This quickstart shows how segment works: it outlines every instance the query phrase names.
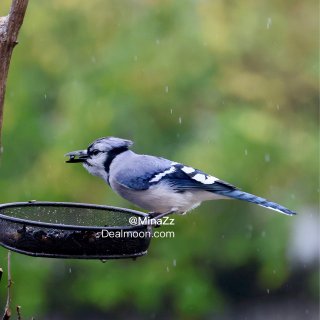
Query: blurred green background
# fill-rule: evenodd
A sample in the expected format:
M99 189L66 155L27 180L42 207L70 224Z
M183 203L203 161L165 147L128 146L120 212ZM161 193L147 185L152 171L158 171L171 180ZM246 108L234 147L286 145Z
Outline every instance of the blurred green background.
M84 148L96 138L111 135L135 140L135 152L158 155L199 168L248 191L280 203L298 212L297 217L287 217L252 204L233 201L206 202L189 215L176 218L175 226L166 229L175 231L175 239L153 239L148 255L135 261L91 261L53 260L12 254L13 306L21 304L23 317L42 319L141 319L317 319L319 292L319 237L318 202L319 193L318 172L319 156L318 133L318 5L316 1L195 1L144 0L138 1L71 0L39 1L31 0L10 67L5 105L3 136L3 153L0 166L0 203L31 200L86 202L136 208L113 193L101 180L90 175L80 166L64 164L66 152ZM5 276L0 285L1 309L6 300ZM1 1L0 15L7 15L11 1ZM6 271L6 250L0 247L0 265Z

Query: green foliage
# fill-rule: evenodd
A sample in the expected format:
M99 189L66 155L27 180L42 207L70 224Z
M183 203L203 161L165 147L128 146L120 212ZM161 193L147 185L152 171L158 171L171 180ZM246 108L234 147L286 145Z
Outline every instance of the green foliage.
M66 152L85 147L96 138L110 135L133 139L137 152L159 155L200 168L253 193L269 198L303 214L305 207L315 207L318 199L317 168L318 164L317 125L318 110L317 75L318 60L315 47L316 11L311 2L259 2L248 0L236 3L225 1L91 1L30 1L18 46L14 52L8 81L5 107L3 139L4 150L0 170L0 199L1 203L30 200L72 201L134 207L108 189L103 182L87 174L81 167L66 165L63 156ZM105 264L98 261L56 261L13 255L14 303L23 305L23 316L44 315L56 308L69 315L79 309L94 308L104 312L126 307L143 314L165 310L177 318L199 317L228 308L231 302L216 281L220 270L234 270L255 263L257 270L249 280L262 290L281 288L292 273L287 256L288 245L294 219L273 213L252 204L222 201L207 203L187 216L176 218L175 239L153 239L148 256L135 261L112 261ZM0 248L0 266L6 267L6 250ZM4 298L5 290L2 282L0 298Z

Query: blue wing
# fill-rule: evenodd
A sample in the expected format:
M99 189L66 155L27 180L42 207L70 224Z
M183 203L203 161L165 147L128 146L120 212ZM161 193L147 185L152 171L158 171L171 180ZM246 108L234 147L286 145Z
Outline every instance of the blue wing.
M139 155L132 153L128 156L132 157L125 163L123 163L125 169L121 168L116 172L113 173L116 181L125 187L131 189L140 191L149 189L150 185L150 181L156 176L162 174L168 170L172 167L172 162L166 159L152 156L144 155Z
M215 193L227 197L254 203L259 205L288 215L293 215L297 213L279 204L240 190L234 186L220 179L210 176L199 170L189 167L184 166L180 164L175 165L176 170L162 178L171 185L176 192L183 192L192 189L192 190L199 189Z
M163 181L169 184L175 191L180 192L193 189L199 189L212 192L236 190L236 187L224 181L209 175L197 169L192 168L182 164L174 163L172 167L162 174L157 174L154 178L150 180L150 183L157 183Z

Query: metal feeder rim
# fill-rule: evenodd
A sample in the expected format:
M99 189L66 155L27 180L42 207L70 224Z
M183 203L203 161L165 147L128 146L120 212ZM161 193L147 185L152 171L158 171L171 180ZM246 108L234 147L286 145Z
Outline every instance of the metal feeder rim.
M0 204L0 209L10 207L31 207L36 205L41 206L66 207L73 207L93 209L105 209L111 211L122 211L134 214L140 216L144 218L149 216L148 214L135 210L112 206L71 202L61 202L39 201L29 201L27 202L14 202L10 203ZM5 215L0 213L0 219L34 226L47 227L59 229L70 230L92 230L96 231L107 230L134 230L141 229L145 228L145 225L119 226L82 226L50 223L12 217Z
M27 255L33 257L49 258L53 259L57 258L62 259L80 259L87 260L94 259L101 260L122 259L135 259L139 257L141 257L147 254L147 250L141 252L129 254L119 255L105 255L107 256L99 255L81 255L59 254L52 254L37 252L38 253L23 250L3 244L1 244L3 247L11 251L21 254Z

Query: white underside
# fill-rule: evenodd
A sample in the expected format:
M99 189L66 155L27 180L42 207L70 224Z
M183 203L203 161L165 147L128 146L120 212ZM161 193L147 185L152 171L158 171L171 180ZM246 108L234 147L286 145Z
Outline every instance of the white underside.
M113 190L117 192L122 197L142 208L152 212L163 213L172 212L181 213L185 213L195 208L200 205L202 201L221 199L227 198L210 192L198 190L187 191L180 193L172 191L168 185L159 183L155 186L151 186L148 190L136 191L128 188L114 181L110 181L110 184Z

